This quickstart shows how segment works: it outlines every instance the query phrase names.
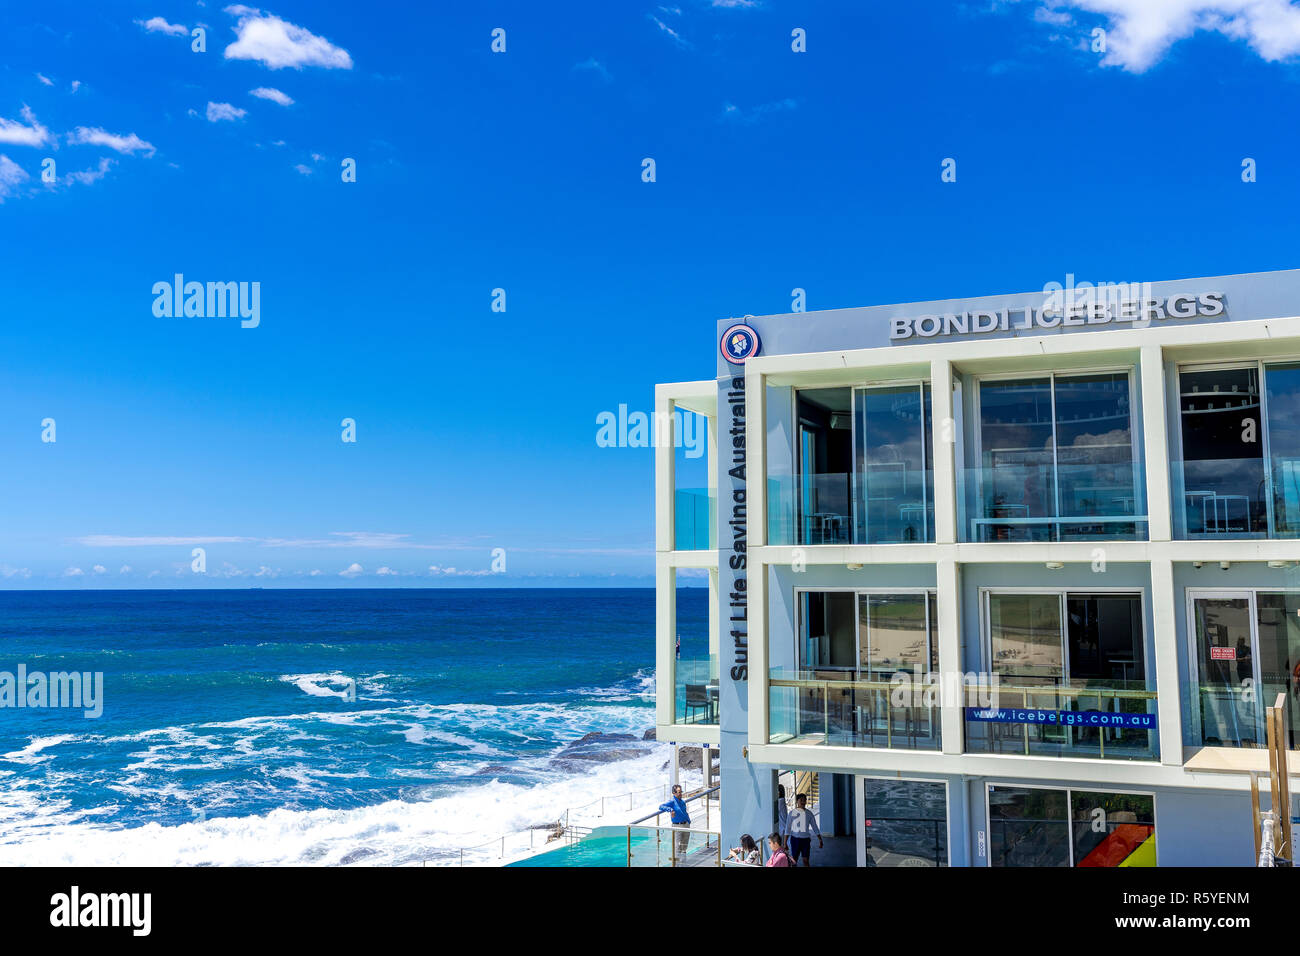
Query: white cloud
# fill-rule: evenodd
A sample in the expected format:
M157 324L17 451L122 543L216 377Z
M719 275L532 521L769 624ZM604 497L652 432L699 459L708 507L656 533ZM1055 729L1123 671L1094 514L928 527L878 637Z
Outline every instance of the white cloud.
M224 58L252 60L260 62L272 69L290 67L300 69L305 66L317 66L329 69L352 69L353 63L348 52L306 29L275 16L243 5L226 7L226 12L238 17L236 29L237 39L224 50Z
M16 120L10 120L0 117L0 143L7 143L15 145L40 146L52 140L48 129L40 124L29 107L25 104L21 110L21 115L26 124Z
M377 575L384 576L395 576L399 573L386 566L381 566L376 572Z
M84 185L89 185L104 177L116 161L107 157L102 157L95 168L69 173L65 176L69 181Z
M85 536L75 539L77 543L87 547L113 547L164 546L187 547L198 545L242 543L254 540L249 538L234 536L139 536L108 535L99 534Z
M592 57L580 63L574 64L573 71L588 71L598 75L604 80L609 82L612 78L607 68L593 57Z
M1198 31L1216 32L1232 39L1245 41L1262 59L1272 62L1300 55L1300 8L1286 0L1116 0L1043 0L1039 9L1058 15L1064 8L1104 15L1108 20L1104 64L1119 66L1131 72L1140 73L1155 65L1177 41L1188 38Z
M711 0L711 6L718 8L747 8L759 6L757 0Z
M70 84L69 88L71 93L76 93L81 85L81 81L77 80L73 80Z
M286 107L292 105L295 101L290 97L278 89L265 87L259 87L250 91L250 94L255 97L271 101Z
M30 178L28 173L3 154L0 154L0 203L14 194L19 186Z
M132 571L132 567L129 565L123 565L119 570L119 574L124 575L128 574Z
M723 118L744 124L756 123L766 116L776 112L788 111L796 109L798 105L797 100L787 98L782 100L756 106L746 110L729 103L725 104L723 112Z
M52 86L55 84L52 80L40 73L36 73L35 75L42 84L48 86Z
M294 166L294 169L302 175L311 175L314 171L309 167L301 163Z
M206 108L206 117L209 122L214 123L224 121L232 121L244 117L247 111L227 103L217 103L209 101Z
M92 572L97 575L101 575L107 573L107 569L103 565L99 564L95 564L92 569Z
M7 579L15 577L24 578L30 578L32 572L27 568L15 568L8 565L0 565L0 575Z
M354 562L341 572L339 572L339 576L350 578L355 577L365 572L363 568L360 564Z
M675 30L667 25L659 18L651 14L646 15L664 32L668 34L680 47L689 47L692 45L686 40Z
M77 577L84 576L84 571L78 567L68 567L63 573L63 577Z
M313 577L322 576L323 572L318 569L314 569L309 572L309 576Z
M160 16L155 16L145 21L135 20L134 22L148 32L162 33L173 36L186 35L190 32L185 25L170 23Z
M146 156L152 156L156 151L154 146L133 133L123 135L110 133L101 128L77 127L74 132L68 135L68 142L72 144L84 144L105 146L123 154L132 154L140 151Z

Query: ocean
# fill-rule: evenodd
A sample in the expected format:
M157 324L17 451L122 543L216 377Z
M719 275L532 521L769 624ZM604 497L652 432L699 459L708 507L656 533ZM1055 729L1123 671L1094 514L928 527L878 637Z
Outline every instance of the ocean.
M68 708L0 708L0 865L383 865L460 862L489 862L495 854L481 843L557 820L565 808L663 783L669 747L640 739L654 723L654 591L649 589L515 589L249 590L0 592L0 672L103 672L103 713L95 719ZM677 605L684 658L707 637L707 588L682 588ZM595 739L576 749L572 743L590 733L633 736Z

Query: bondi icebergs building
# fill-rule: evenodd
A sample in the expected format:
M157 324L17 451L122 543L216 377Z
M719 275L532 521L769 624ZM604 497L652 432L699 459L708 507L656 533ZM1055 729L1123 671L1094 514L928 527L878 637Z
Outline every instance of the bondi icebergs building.
M731 319L718 323L715 379L657 386L656 412L707 429L707 468L691 488L682 479L692 465L667 441L656 449L658 738L720 750L722 847L777 829L779 799L806 798L825 840L812 865L1027 866L1253 865L1251 777L1269 772L1264 710L1282 698L1288 749L1300 741L1300 270L1161 282L1093 286L1068 280L1031 293Z

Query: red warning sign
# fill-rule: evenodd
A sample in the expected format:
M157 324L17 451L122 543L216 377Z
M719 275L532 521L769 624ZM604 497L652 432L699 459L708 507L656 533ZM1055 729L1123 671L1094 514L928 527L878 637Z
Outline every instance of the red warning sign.
M1236 661L1236 647L1210 647L1210 660Z

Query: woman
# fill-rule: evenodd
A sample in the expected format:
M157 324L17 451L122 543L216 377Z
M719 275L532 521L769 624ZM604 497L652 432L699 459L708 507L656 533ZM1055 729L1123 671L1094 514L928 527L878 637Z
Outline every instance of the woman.
M740 846L731 849L728 859L747 865L758 866L762 865L760 852L756 842L750 834L742 834L740 838Z
M774 832L769 837L769 848L771 854L765 865L768 867L790 867L791 863L783 847L782 836L778 833Z

